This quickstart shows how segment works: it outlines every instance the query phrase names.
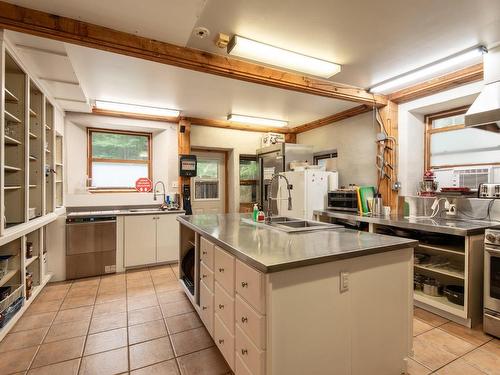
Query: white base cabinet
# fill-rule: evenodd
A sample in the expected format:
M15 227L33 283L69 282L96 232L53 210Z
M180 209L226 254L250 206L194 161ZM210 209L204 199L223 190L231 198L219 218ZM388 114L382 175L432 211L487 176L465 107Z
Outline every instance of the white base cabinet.
M132 215L124 217L123 231L124 267L131 267L154 264L158 263L173 262L178 260L179 235L179 224L176 219L177 215L173 214L161 214L159 215Z

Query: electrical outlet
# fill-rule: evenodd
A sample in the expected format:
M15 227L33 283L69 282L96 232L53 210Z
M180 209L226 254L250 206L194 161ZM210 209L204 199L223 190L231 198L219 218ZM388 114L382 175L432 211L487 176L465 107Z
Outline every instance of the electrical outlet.
M452 216L456 216L457 212L456 204L450 203L447 211L447 215Z
M349 273L347 272L341 272L340 275L340 292L342 293L348 291L349 287Z
M178 188L178 183L179 182L175 181L171 183L172 187L173 188L175 189Z

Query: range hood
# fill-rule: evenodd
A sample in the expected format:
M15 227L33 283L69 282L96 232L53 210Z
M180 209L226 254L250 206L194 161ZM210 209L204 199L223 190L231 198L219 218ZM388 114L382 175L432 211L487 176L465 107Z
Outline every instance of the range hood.
M489 131L500 132L500 47L496 47L484 55L484 77L485 85L481 92L469 109L465 116L465 127L475 127Z

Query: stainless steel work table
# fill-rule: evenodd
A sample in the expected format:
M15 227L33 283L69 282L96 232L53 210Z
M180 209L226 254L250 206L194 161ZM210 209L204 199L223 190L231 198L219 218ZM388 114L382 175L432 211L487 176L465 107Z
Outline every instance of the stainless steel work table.
M269 273L304 266L373 254L417 246L417 241L389 236L369 233L343 228L297 233L286 233L271 227L248 222L241 219L248 219L252 215L244 214L207 214L190 216L181 215L176 218L179 222L204 236L239 259L262 272Z

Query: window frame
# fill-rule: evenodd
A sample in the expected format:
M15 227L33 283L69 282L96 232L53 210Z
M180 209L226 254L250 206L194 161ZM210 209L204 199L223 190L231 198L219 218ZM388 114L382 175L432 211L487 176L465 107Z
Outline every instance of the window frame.
M193 201L201 202L216 201L220 201L221 199L220 195L221 191L220 163L220 159L207 157L203 156L197 156L198 161L200 160L215 161L217 166L217 179L211 178L205 178L197 176L193 177L192 183L193 185ZM217 192L218 198L196 198L196 182L211 182L213 181L217 181L218 187Z
M91 187L92 175L92 166L94 162L102 162L122 164L147 164L148 175L147 177L152 181L152 159L153 155L152 148L152 133L146 132L129 131L108 129L94 128L89 127L87 130L87 187L89 191L95 193L118 192L137 192L134 187ZM143 161L141 160L113 159L93 158L92 151L92 133L105 133L140 136L144 136L147 137L148 143L148 159Z
M333 158L338 158L338 151L335 149L331 150L327 150L315 153L313 156L313 165L318 165L318 161L321 160Z
M255 186L256 190L258 187L258 175L256 179L241 179L240 168L241 170L241 161L244 160L255 161L257 164L257 171L259 167L258 162L257 155L240 155L239 160L238 166L239 166L238 172L239 180L239 186ZM240 199L240 212L242 212L242 209L252 209L255 202L241 202L241 197L239 197ZM239 189L238 190L238 194L240 194Z

